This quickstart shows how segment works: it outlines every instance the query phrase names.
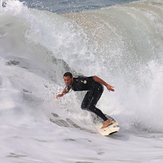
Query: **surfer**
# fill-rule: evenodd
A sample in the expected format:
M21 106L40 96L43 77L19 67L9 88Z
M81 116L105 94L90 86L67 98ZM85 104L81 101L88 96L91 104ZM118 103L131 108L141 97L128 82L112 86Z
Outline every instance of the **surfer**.
M64 81L66 85L61 94L58 94L56 97L57 99L70 91L71 89L75 91L87 91L86 95L85 96L81 105L81 108L86 110L91 111L100 117L104 120L103 126L100 128L104 128L112 124L112 122L104 115L100 109L96 108L96 105L101 96L103 92L103 84L108 90L109 91L114 91L114 87L108 84L104 81L98 77L96 76L87 77L83 76L79 76L76 78L74 78L70 72L66 72L63 76Z

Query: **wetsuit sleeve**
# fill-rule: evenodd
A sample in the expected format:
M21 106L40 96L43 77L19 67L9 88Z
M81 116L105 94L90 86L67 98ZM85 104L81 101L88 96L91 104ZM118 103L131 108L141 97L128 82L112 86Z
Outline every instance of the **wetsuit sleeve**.
M71 86L66 86L66 90L69 92L72 88Z

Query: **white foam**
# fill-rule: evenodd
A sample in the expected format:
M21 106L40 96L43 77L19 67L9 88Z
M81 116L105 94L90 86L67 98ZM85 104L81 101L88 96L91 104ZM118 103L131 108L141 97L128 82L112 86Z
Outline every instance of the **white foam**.
M162 22L156 19L158 13L154 11L146 4L146 12L149 11L155 18L155 24L151 23L151 18L143 9L141 4L146 2L133 3L127 6L117 6L94 11L89 11L67 15L58 15L45 11L31 10L18 1L8 1L6 8L1 12L0 19L1 23L0 30L0 76L0 141L2 150L1 155L1 162L67 162L103 162L124 160L124 162L145 162L149 159L149 162L161 162L162 152L162 112L162 59L161 54L163 49L161 35L157 34L157 29L161 30ZM115 86L115 92L111 92L105 91L97 106L106 113L114 117L120 123L121 129L119 133L111 138L105 138L98 134L91 124L90 115L80 109L80 104L84 94L76 92L72 92L57 101L55 98L56 94L60 93L64 85L62 78L62 74L66 71L71 71L75 74L93 75L97 75L102 78L110 84ZM159 6L153 3L154 7ZM140 7L135 5L140 3ZM76 123L76 127L72 124Z

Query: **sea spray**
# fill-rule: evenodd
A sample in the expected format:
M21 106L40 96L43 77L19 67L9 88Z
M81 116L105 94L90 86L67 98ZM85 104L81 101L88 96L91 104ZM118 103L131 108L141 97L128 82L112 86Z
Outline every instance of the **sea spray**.
M124 5L120 5L109 7L94 11L89 11L60 15L47 11L43 11L28 8L18 1L8 1L5 7L1 8L0 22L0 125L1 162L64 162L92 162L96 163L103 162L119 162L121 159L124 162L162 162L162 82L163 78L162 57L162 2L148 0ZM113 117L119 122L121 129L117 134L110 137L102 137L96 131L91 121L90 114L80 109L80 105L85 92L72 92L57 100L55 99L55 95L61 92L64 87L64 84L62 76L65 71L71 71L75 75L97 75L115 87L115 92L109 92L105 89L104 93L97 105L103 112L108 114Z
M162 72L161 64L162 58L161 54L162 50L161 30L161 17L160 15L161 9L157 12L158 5L154 4L149 16L149 12L152 4L146 5L146 10L138 3L129 4L129 5L111 7L93 11L87 11L80 13L75 13L60 15L46 11L33 10L29 10L19 2L12 2L10 1L3 10L2 18L1 33L2 56L6 59L5 67L10 65L6 63L19 63L15 65L28 70L28 71L36 73L42 77L42 76L49 80L50 78L50 83L55 82L55 87L59 84L64 86L62 76L65 71L71 71L76 75L80 74L87 75L97 75L115 87L115 93L109 93L105 90L104 95L98 105L102 110L108 114L112 112L116 114L122 114L124 118L129 126L140 124L148 128L152 125L157 125L157 117L163 118L159 114L161 107L161 93L160 84L162 80L161 72ZM70 107L75 103L70 101L70 106L66 106L67 98L62 106L67 108L71 113L75 109ZM79 105L75 105L79 109L83 94L79 96ZM158 88L154 89L153 83L157 83ZM154 113L154 121L149 122ZM16 5L20 10L14 10ZM147 119L149 123L144 123ZM58 93L54 90L53 94ZM158 105L154 104L156 100ZM155 21L154 25L151 20ZM149 113L149 117L145 116ZM134 118L130 119L131 115Z

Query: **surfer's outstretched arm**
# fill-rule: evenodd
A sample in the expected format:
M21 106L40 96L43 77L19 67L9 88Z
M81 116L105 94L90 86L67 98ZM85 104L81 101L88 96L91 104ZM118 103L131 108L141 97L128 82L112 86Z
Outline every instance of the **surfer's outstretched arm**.
M62 93L57 95L56 98L57 100L60 96L61 97L65 94L69 92L66 88L67 87L65 87L62 92Z
M106 88L110 91L114 91L114 87L110 85L100 78L96 76L94 76L94 79L95 81L100 83L104 85L105 87L106 85Z

